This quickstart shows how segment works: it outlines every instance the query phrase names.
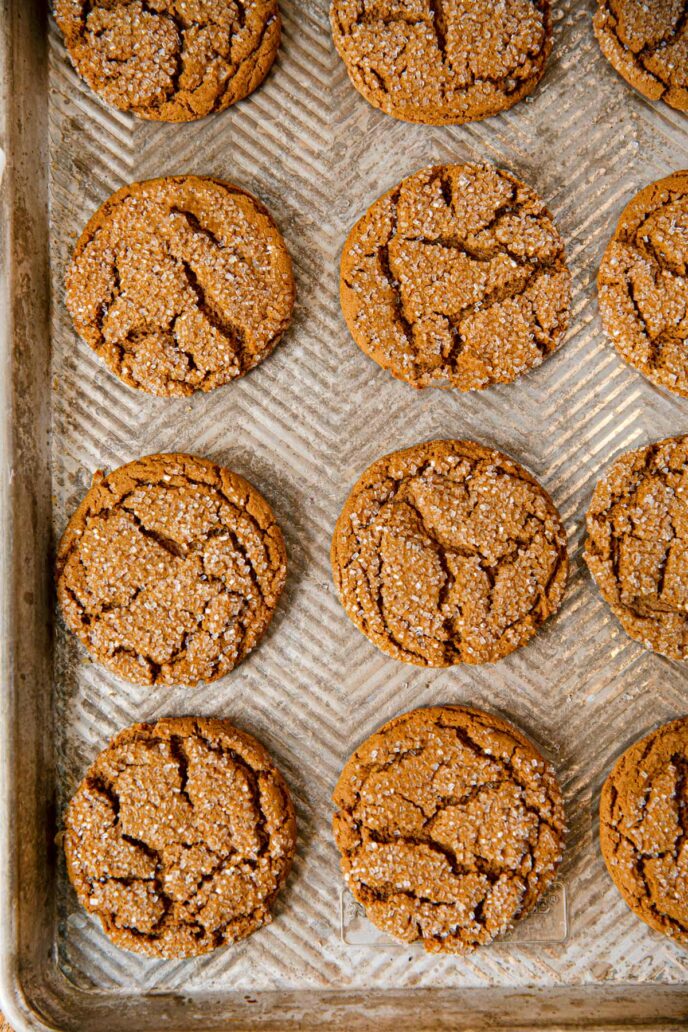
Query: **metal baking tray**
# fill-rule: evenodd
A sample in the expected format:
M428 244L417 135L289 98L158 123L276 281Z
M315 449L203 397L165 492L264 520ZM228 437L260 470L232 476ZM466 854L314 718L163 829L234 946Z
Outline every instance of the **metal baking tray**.
M58 32L40 0L2 0L3 71L2 144L8 161L2 188L2 540L0 788L3 832L0 855L1 1003L16 1028L103 1032L165 1030L356 1028L444 1028L685 1027L688 1022L688 955L632 917L607 876L597 846L595 813L599 787L614 758L636 737L688 708L687 668L647 652L626 636L604 606L581 561L583 519L594 481L618 452L688 428L688 403L657 390L619 360L600 330L594 283L599 259L623 205L642 185L688 163L688 121L679 113L648 103L618 77L600 54L591 29L594 0L555 2L555 46L543 83L529 100L484 123L441 129L401 123L371 108L355 93L331 44L326 0L283 0L284 35L275 69L254 96L225 113L183 127L144 122L106 107L82 84L68 63ZM329 828L331 790L346 756L383 720L420 704L462 701L506 714L527 731L555 762L565 791L571 835L561 877L539 912L510 939L463 958L428 956L380 938L344 893ZM133 721L181 713L224 714L258 735L273 752L294 790L300 833L297 863L270 926L239 945L195 960L155 962L116 950L75 902L55 840L64 804L85 768L114 732ZM54 543L97 467L112 468L141 454L174 449L207 455L247 475L271 501L286 534L290 558L288 589L266 640L229 678L197 690L132 688L91 663L55 617L51 571ZM335 599L327 550L336 517L354 479L376 456L436 436L470 437L500 447L530 468L551 492L566 522L573 568L563 609L528 646L491 667L423 670L387 659L353 628ZM519 382L470 395L434 389L416 392L379 369L351 342L338 307L338 252L351 224L378 195L428 162L493 160L532 184L546 200L565 238L574 281L572 325L562 350ZM63 304L63 272L72 244L89 215L111 192L128 181L185 171L222 176L256 193L275 213L294 257L299 299L294 325L271 358L240 382L194 399L158 399L132 392L109 374L73 331Z

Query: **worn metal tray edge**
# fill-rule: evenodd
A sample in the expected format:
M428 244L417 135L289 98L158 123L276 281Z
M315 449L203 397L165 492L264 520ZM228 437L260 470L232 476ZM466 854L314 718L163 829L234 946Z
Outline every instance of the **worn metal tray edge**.
M625 986L519 991L489 989L376 992L313 991L263 994L250 1002L240 993L191 997L172 994L109 1000L106 993L87 993L72 986L58 969L52 950L54 918L54 780L50 720L51 589L46 560L50 546L50 501L48 467L49 360L47 248L45 6L40 0L0 0L2 22L0 140L8 164L1 191L0 352L0 669L3 708L0 737L0 1005L17 1031L33 1029L118 1030L320 1027L385 1029L396 1026L401 1015L420 1029L459 1028L560 1029L576 1027L611 1029L643 1027L659 1030L685 1026L686 1004L683 987Z

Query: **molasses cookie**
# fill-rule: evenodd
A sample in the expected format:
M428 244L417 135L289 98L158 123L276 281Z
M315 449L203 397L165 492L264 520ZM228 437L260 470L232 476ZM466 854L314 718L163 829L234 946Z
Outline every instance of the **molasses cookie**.
M688 112L688 23L686 19L686 0L598 0L598 10L594 17L594 29L602 51L615 70L630 84L641 93L652 100L662 100L673 107Z
M113 106L146 119L168 122L188 122L225 109L248 95L260 85L272 65L279 46L281 23L277 0L206 0L202 3L189 3L182 0L115 0L56 0L55 12L69 55L78 73L96 93Z
M100 918L104 931L117 946L152 957L177 958L195 956L247 937L270 920L270 909L291 867L296 837L294 810L286 784L267 751L255 739L223 720L187 717L163 719L154 724L136 724L119 733L93 763L73 797L66 812L64 842L69 877L83 907Z
M634 913L654 929L667 935L684 947L688 947L688 718L683 717L664 725L631 746L616 763L603 786L600 805L600 846L610 875L622 897Z
M335 45L345 64L352 83L368 102L385 112L405 121L439 125L458 124L482 119L508 109L532 91L541 79L552 46L550 0L503 0L498 5L486 0L337 0L331 2L331 21Z
M679 171L644 188L625 208L603 258L598 277L598 291L600 310L604 327L620 355L655 384L688 397L688 171Z
M571 283L562 240L545 206L533 190L508 173L488 165L463 164L428 167L407 178L375 202L353 228L345 244L341 261L341 305L349 329L358 346L386 370L416 387L449 385L465 391L511 381L543 361L561 343L568 323Z
M617 458L596 486L587 515L587 536L584 557L602 595L629 635L646 647L674 659L688 659L688 435L664 440L624 454Z
M419 941L428 952L464 954L504 933L514 921L531 911L553 878L562 857L565 829L561 794L553 769L519 730L502 719L477 710L452 706L413 710L385 724L356 750L341 773L333 798L337 809L333 821L335 840L341 852L341 868L350 889L376 927L407 943Z
M387 455L373 463L357 481L336 524L331 553L334 580L344 608L355 625L380 649L394 658L422 666L442 667L464 662L473 664L497 661L528 641L546 619L558 609L564 593L568 567L565 531L553 502L533 476L506 455L470 441L433 441Z
M271 509L259 492L240 476L205 459L183 454L158 454L136 460L107 475L97 471L92 486L70 520L57 552L57 594L67 625L75 632L95 659L126 680L138 684L191 685L212 681L231 671L259 643L273 615L287 575L284 540Z
M189 395L197 391L208 391L240 377L270 355L289 323L294 303L294 285L290 258L282 237L266 208L254 196L224 181L206 177L177 176L131 184L117 191L91 218L78 241L66 278L66 303L78 333L118 377L132 387L161 396Z

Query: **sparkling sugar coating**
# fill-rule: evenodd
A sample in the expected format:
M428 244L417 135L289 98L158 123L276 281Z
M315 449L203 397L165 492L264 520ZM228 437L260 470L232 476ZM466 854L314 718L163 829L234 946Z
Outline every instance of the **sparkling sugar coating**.
M127 385L159 396L183 396L213 389L244 375L272 352L290 322L295 294L290 257L282 237L266 208L256 198L232 184L206 177L184 176L150 180L125 186L105 202L91 218L78 241L66 277L66 302L77 332Z
M405 942L420 941L427 951L465 954L505 932L514 919L529 913L553 878L562 856L565 828L561 793L552 769L520 731L502 719L476 710L448 706L416 710L389 721L359 747L347 763L335 788L333 826L346 882L376 927Z
M546 619L558 609L564 593L568 568L565 531L550 497L527 471L505 455L471 441L432 441L383 457L371 465L356 483L336 524L331 553L333 576L345 610L356 626L381 650L395 658L423 666L443 667L462 662L477 664L496 661L527 642Z
M646 647L674 659L688 659L688 435L664 440L621 455L596 485L586 519L587 535L584 558L603 596L629 635Z
M605 252L598 276L598 292L600 311L605 329L620 355L655 384L688 398L688 171L680 171L647 186L624 209L613 237Z
M271 508L255 488L238 475L206 460L183 454L151 455L130 463L105 476L96 472L93 484L70 521L59 545L57 560L57 594L66 622L96 659L127 681L139 684L192 685L215 680L232 670L261 639L272 617L286 578L286 554L283 538Z
M117 735L88 770L66 811L64 842L69 877L83 907L100 918L105 932L117 946L149 956L174 958L194 956L242 939L270 920L270 908L291 867L296 837L295 817L287 786L262 745L224 720L180 718L130 726Z
M688 8L685 0L598 0L598 9L594 18L594 29L602 51L616 71L630 84L647 97L654 100L662 100L669 105L683 111L688 111Z
M682 946L688 948L688 718L683 717L662 726L630 747L616 763L603 786L600 805L600 844L607 868L622 897L635 914L653 928L669 936Z
M510 174L488 165L438 165L421 170L378 199L355 225L344 246L341 262L340 294L343 313L352 336L362 350L393 375L417 387L449 385L463 390L482 389L495 383L510 382L544 360L561 343L568 324L571 284L563 242L547 210L534 191Z
M248 95L260 85L272 65L279 46L281 27L278 0L88 0L55 0L55 14L73 64L91 88L113 106L147 119L170 122L187 122L224 109Z
M482 119L507 109L531 92L541 79L552 46L550 0L363 0L332 0L331 23L335 45L346 66L352 83L368 102L387 113L407 121L431 124L457 124Z

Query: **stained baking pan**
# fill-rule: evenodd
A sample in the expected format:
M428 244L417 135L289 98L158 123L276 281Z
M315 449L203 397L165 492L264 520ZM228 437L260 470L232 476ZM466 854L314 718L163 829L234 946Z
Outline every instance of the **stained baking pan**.
M667 718L688 711L687 671L627 639L601 600L580 560L583 517L595 479L618 452L688 428L688 403L659 391L620 361L601 333L593 284L600 256L623 205L642 185L688 163L687 121L679 113L648 103L616 75L599 52L591 27L593 0L556 2L555 47L543 82L531 99L484 123L441 128L406 125L371 109L353 89L330 41L326 0L283 0L284 41L269 80L251 98L222 114L183 127L144 122L106 107L76 78L46 9L35 0L4 0L2 142L8 160L2 190L2 579L1 874L2 1006L17 1029L105 1030L396 1027L401 1016L413 1028L685 1026L688 1016L688 955L632 917L606 875L596 842L595 807L603 775L628 743ZM525 729L557 765L566 796L571 836L560 879L538 913L510 939L465 958L434 957L382 940L343 892L329 827L330 791L347 754L383 720L419 704L469 702L507 715ZM62 806L86 766L115 731L136 720L189 712L226 715L261 737L292 785L299 815L300 853L271 925L240 945L195 960L155 962L118 951L75 903L55 841ZM270 500L286 533L291 565L287 593L265 642L233 675L206 688L153 690L125 685L90 663L55 619L50 567L54 542L97 467L112 468L143 453L175 449L205 454L247 475ZM530 644L494 666L434 671L405 666L383 656L349 623L334 594L328 566L329 537L341 505L359 471L384 452L437 436L467 436L502 448L530 468L552 494L566 522L573 568L563 609ZM346 232L369 203L405 175L432 161L493 160L532 184L549 205L566 240L574 281L572 325L562 350L519 382L472 395L432 389L417 393L370 362L349 339L337 302L337 263ZM63 268L78 232L101 201L127 181L187 171L221 176L255 192L276 214L294 257L299 292L296 323L270 359L239 383L193 399L157 399L132 392L109 374L72 330L63 302Z

